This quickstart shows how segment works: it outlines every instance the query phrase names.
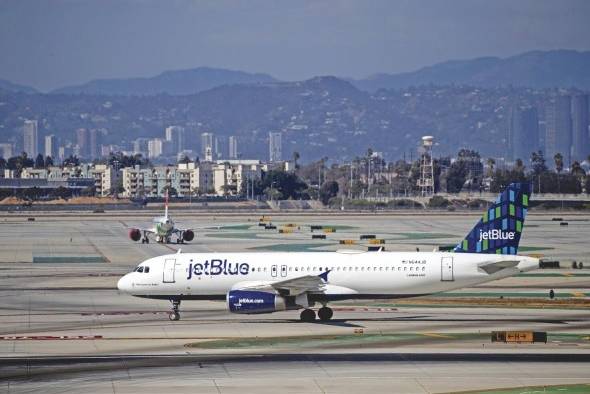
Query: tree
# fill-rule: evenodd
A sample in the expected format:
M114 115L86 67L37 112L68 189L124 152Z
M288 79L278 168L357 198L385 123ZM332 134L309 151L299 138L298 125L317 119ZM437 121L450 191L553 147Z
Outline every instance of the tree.
M466 180L468 174L468 170L466 162L461 160L458 160L452 163L447 173L446 179L447 183L447 193L459 193L461 190Z
M493 176L496 162L494 158L488 158L487 160L487 164L489 169L488 176L491 177Z
M298 163L297 163L300 158L300 153L298 151L294 151L296 152L293 152L293 158L295 170L297 170L299 167Z
M63 162L63 166L70 167L75 167L80 165L80 161L78 157L74 155L70 155L69 157L65 158Z
M295 174L286 172L281 170L271 170L263 174L262 178L253 180L254 194L260 195L265 194L269 195L268 191L274 189L280 193L281 198L290 199L309 199L309 195L305 191L309 186ZM272 192L273 195L278 193Z
M518 158L515 163L514 170L515 168L515 172L516 171L524 173L525 171L525 167L523 161L519 158Z
M185 154L182 154L178 161L179 164L187 164L191 162L190 158Z
M52 196L56 198L66 199L70 197L71 197L72 194L70 189L68 189L62 186L60 186L51 193Z
M54 165L53 160L50 155L45 158L45 162L44 164L45 168L46 168L50 167Z
M531 156L531 160L533 173L533 178L537 178L537 182L538 188L536 192L541 193L542 188L541 187L541 179L542 175L547 173L547 168L546 163L543 152L540 150L537 152L532 152ZM533 179L533 185L536 181Z
M545 172L547 172L546 161L543 153L540 149L538 152L533 152L531 156L532 168L534 174L538 176L539 175Z
M320 199L324 205L327 205L330 199L333 197L337 196L339 190L339 186L337 182L335 181L328 181L330 182L326 182L321 186L319 196L320 194Z
M43 155L40 152L35 159L35 165L34 163L35 168L44 168L45 163Z
M554 156L554 160L557 174L558 192L559 193L561 193L560 176L561 173L563 169L563 157L560 153L556 153Z

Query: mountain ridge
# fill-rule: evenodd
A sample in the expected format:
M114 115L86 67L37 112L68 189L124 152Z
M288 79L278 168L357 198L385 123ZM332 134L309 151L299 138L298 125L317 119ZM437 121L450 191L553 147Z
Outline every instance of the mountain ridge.
M421 68L415 71L395 74L381 73L362 79L349 79L358 89L374 92L380 89L401 89L413 86L431 85L450 85L455 84L481 87L514 86L538 88L576 87L582 89L590 89L590 51L581 51L562 49L547 51L531 51L504 58L496 57L483 57L465 60L450 60Z
M52 90L49 94L84 94L135 96L164 94L177 95L189 95L224 85L251 83L261 83L276 82L275 78L267 74L259 73L250 73L242 71L208 67L198 67L193 69L173 70L165 71L152 77L95 79L80 85L72 85Z

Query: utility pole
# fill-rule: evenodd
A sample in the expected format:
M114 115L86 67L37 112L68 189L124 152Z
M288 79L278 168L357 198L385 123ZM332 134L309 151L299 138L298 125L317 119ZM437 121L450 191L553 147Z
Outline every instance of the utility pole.
M349 195L349 199L352 199L352 195L353 181L353 163L351 160L350 167L350 182Z

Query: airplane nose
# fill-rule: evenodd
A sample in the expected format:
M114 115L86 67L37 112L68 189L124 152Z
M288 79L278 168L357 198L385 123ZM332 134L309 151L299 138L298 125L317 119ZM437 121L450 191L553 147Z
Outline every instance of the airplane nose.
M119 279L119 280L117 284L117 287L119 291L124 292L128 292L131 290L130 281L129 275L126 275Z

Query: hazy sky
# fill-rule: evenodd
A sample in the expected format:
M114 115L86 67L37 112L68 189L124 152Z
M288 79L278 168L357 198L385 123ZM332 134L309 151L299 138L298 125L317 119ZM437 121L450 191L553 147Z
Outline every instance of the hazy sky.
M291 0L279 1L99 0L93 1L71 0L0 0L0 78L33 86L44 91L69 84L76 84L96 78L151 76L165 70L209 66L268 73L280 79L294 80L329 74L339 76L364 77L374 73L409 71L441 61L491 55L503 57L534 49L590 49L590 0L527 0L403 1L383 0L303 1Z

